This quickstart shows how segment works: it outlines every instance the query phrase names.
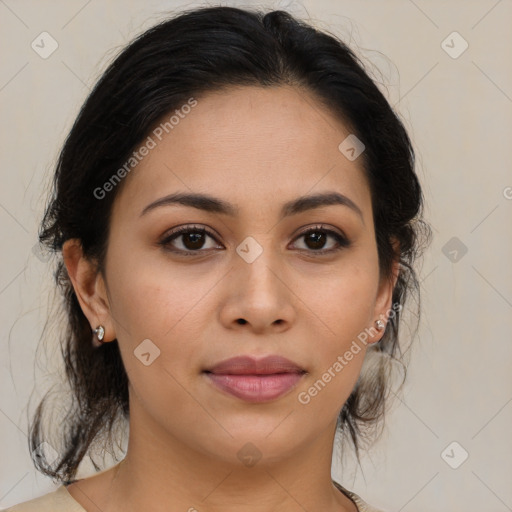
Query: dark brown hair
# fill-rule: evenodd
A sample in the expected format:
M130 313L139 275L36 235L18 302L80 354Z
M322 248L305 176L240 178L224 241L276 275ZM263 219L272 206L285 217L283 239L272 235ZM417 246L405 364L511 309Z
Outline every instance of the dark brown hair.
M50 424L55 438L51 440L44 433L48 394L38 406L30 426L29 443L34 463L39 471L63 482L72 481L82 460L100 440L111 442L115 424L129 420L128 380L116 341L93 348L91 327L81 309L60 254L65 240L79 238L84 253L102 271L108 242L110 213L120 187L116 187L101 200L94 194L126 161L162 116L183 105L190 98L231 85L271 87L289 84L308 90L345 123L366 147L361 157L370 188L381 275L391 278L392 262L399 257L400 271L393 295L393 303L404 305L408 291L419 293L419 286L413 264L430 236L429 226L420 218L423 198L415 169L414 152L405 128L356 55L337 37L321 31L283 11L261 12L229 7L206 7L183 12L149 29L128 45L115 59L98 81L82 107L60 153L54 175L53 188L40 229L40 242L56 255L55 279L63 298L61 309L64 313L66 327L61 340L66 376L72 392L65 416ZM363 427L377 424L384 413L392 361L401 361L399 330L401 311L388 321L382 340L369 348L363 369L354 389L340 412L337 427L352 440L357 456ZM55 447L58 456L52 463L39 447L45 441ZM394 251L392 241L399 241L399 255Z

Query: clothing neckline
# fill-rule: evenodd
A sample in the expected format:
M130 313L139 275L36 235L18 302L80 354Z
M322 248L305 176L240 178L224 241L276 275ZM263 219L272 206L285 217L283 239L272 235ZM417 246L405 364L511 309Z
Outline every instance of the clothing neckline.
M332 482L338 489L343 494L350 500L354 503L358 512L365 512L367 504L355 493L345 488L340 484L333 479Z
M334 480L331 480L335 487L351 501L354 503L358 512L364 512L364 508L366 505L357 494L345 488L340 484ZM60 492L68 498L73 503L74 509L72 512L87 512L82 506L71 494L66 486L79 481L83 479L78 479L61 485L56 492Z

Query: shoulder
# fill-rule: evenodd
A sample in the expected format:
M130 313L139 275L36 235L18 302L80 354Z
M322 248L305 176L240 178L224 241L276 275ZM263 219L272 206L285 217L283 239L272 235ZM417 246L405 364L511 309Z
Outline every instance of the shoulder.
M64 485L62 485L55 490L44 495L16 505L7 509L4 509L3 512L87 512L74 499L69 493Z
M333 484L343 493L351 499L355 504L359 512L385 512L385 511L373 507L367 503L359 496L355 493L346 489L340 484L333 480Z

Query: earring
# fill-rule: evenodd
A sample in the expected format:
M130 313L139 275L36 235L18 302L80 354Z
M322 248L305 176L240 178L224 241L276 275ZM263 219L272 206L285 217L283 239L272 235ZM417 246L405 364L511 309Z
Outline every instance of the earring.
M97 336L97 337L100 342L100 343L104 343L103 340L105 332L104 326L100 325L95 329L94 328L94 332Z
M383 321L381 320L377 320L375 323L378 330L382 331L385 327L385 325Z

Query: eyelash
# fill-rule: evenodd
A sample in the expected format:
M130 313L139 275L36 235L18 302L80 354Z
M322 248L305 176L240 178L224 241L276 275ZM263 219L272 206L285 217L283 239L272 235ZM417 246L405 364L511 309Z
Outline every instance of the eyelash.
M185 256L196 256L201 252L206 252L201 249L194 251L170 248L170 243L181 235L191 233L199 233L208 235L216 241L216 236L207 229L200 226L189 225L180 227L165 236L159 243L165 250ZM332 230L324 228L322 225L317 225L302 232L297 236L295 240L313 233L319 233L330 235L337 241L338 247L331 249L310 250L304 249L300 249L300 251L305 251L310 253L314 256L321 256L333 253L347 248L351 246L352 242L342 235Z

